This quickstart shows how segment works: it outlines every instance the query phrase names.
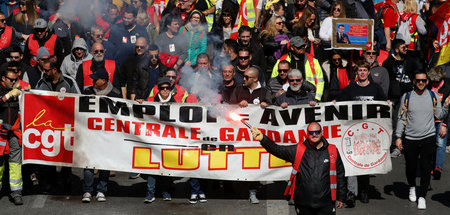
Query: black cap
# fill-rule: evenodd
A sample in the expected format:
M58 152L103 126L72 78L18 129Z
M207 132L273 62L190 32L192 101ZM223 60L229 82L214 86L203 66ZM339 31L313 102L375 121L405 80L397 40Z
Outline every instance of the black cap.
M157 84L159 86L163 85L164 84L168 84L170 87L171 82L169 77L164 77L166 76L159 78Z
M89 75L89 78L90 76L93 80L102 79L109 80L109 76L105 68L100 68L96 70L95 69L94 73Z

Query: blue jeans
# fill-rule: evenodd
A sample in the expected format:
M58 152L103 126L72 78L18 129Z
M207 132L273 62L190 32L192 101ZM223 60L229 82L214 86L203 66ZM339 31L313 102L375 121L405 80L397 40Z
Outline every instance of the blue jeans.
M200 183L199 179L195 178L191 178L190 177L189 182L191 189L191 194L204 194L204 192L202 191L200 187Z
M164 192L169 192L170 187L172 183L172 177L158 176L147 175L147 184L148 192L154 194L155 194L155 192L156 176L161 182L161 191Z
M440 137L439 133L442 123L441 121L440 123L436 123L436 143L437 147L436 152L436 163L435 168L439 168L442 170L445 159L446 151L446 145L448 136L446 132L446 134L443 138L441 137ZM448 133L448 128L447 131Z
M92 169L84 169L84 192L86 192L93 193L94 175L94 170ZM110 171L104 170L99 170L99 182L97 186L97 192L107 193L107 186L109 178Z

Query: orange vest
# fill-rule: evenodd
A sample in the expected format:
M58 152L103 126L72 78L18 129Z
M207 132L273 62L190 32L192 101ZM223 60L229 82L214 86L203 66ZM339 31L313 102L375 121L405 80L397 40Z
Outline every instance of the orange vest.
M418 35L417 28L416 24L417 18L419 15L414 13L410 13L401 15L401 20L407 20L409 19L408 23L409 25L409 30L411 38L411 40L408 46L408 49L411 50L416 50L416 48L418 40Z
M93 85L93 81L91 77L88 76L94 73L91 70L92 60L85 60L87 61L83 61L82 65L83 71L83 81L84 79L83 85L84 89L88 87ZM105 61L104 65L109 77L109 80L112 84L113 82L114 74L116 66L115 63L115 61L111 60L105 60Z
M40 47L38 42L35 38L34 40L34 34L30 34L28 42L28 48L32 57L30 60L30 65L35 66L36 66L37 62L37 52ZM45 42L44 47L47 48L47 49L50 54L50 56L54 56L55 47L57 36L56 34L52 34L50 38Z
M1 34L0 43L0 49L6 48L10 47L12 39L12 27L8 26L5 26L5 29L2 35Z

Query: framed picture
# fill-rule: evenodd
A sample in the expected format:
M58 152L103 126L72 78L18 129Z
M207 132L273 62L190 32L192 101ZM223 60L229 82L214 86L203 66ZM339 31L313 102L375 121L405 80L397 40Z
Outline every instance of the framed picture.
M337 49L350 49L365 50L372 49L373 43L373 33L374 31L373 26L374 22L373 19L356 19L338 18L334 18L332 21L333 34L332 35L332 48Z

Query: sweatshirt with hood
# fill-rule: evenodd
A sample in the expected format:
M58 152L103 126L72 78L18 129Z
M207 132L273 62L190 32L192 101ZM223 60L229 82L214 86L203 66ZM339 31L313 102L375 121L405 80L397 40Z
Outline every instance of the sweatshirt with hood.
M62 73L75 79L78 68L82 63L83 61L92 59L92 55L88 52L87 45L84 39L82 38L76 38L74 42L71 50L71 54L66 56L64 59L60 68ZM85 52L84 56L80 59L76 59L74 52L76 48L80 48L85 50Z

